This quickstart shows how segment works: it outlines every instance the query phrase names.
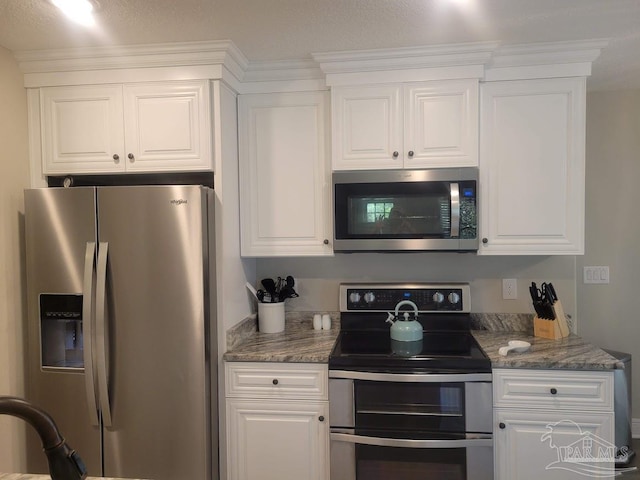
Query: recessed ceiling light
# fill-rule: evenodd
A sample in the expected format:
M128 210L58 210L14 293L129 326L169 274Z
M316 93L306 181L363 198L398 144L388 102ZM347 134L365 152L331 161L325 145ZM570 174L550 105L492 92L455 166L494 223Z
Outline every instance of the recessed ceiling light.
M93 16L94 6L93 2L86 0L51 0L53 4L57 7L69 18L76 23L86 26L91 26L95 25L95 20Z

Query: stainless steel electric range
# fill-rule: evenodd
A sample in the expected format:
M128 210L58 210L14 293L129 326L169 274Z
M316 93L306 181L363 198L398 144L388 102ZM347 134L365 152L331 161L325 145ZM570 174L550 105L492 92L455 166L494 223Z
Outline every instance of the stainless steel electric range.
M468 284L342 284L340 289L341 332L329 360L330 423L331 427L331 480L354 480L447 478L453 480L488 480L493 478L491 365L470 332L470 289ZM419 322L423 335L411 341L391 339L390 330L394 316L397 322Z

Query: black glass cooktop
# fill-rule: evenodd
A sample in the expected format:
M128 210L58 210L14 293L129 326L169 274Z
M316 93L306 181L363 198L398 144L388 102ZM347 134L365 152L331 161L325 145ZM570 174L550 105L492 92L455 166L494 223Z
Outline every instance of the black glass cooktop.
M409 371L414 373L439 371L446 372L491 372L490 361L484 354L470 332L459 331L455 332L431 331L424 332L422 341L410 342L403 342L392 340L388 330L358 331L341 331L329 360L329 369L344 369L364 371Z

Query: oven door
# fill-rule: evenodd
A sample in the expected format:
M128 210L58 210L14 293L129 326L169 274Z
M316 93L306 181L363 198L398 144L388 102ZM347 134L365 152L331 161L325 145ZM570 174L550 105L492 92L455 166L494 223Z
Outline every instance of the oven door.
M335 251L385 250L477 250L477 218L476 211L477 181L470 178L477 174L477 170L471 169L471 174L460 177L460 169L441 169L436 171L428 170L417 170L357 172L333 172Z
M454 480L490 480L493 476L492 403L492 377L490 373L391 373L330 370L329 381L331 440L331 480L371 480L397 478L407 480L432 478Z
M493 450L491 438L468 438L453 440L418 440L391 438L385 438L334 432L331 436L331 480L386 480L391 479L414 480L435 479L462 480L493 480Z

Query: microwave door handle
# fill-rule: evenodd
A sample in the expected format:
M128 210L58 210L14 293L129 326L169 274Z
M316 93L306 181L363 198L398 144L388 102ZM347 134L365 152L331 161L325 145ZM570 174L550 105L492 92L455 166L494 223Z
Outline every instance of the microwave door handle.
M341 433L330 433L330 441L338 441L358 444L388 447L413 448L419 448L423 449L432 448L462 448L488 446L489 447L493 445L493 440L490 434L473 438L450 440L420 440L374 437Z
M460 231L460 201L459 184L456 182L452 182L450 185L451 211L451 216L450 237L454 238L459 237Z

